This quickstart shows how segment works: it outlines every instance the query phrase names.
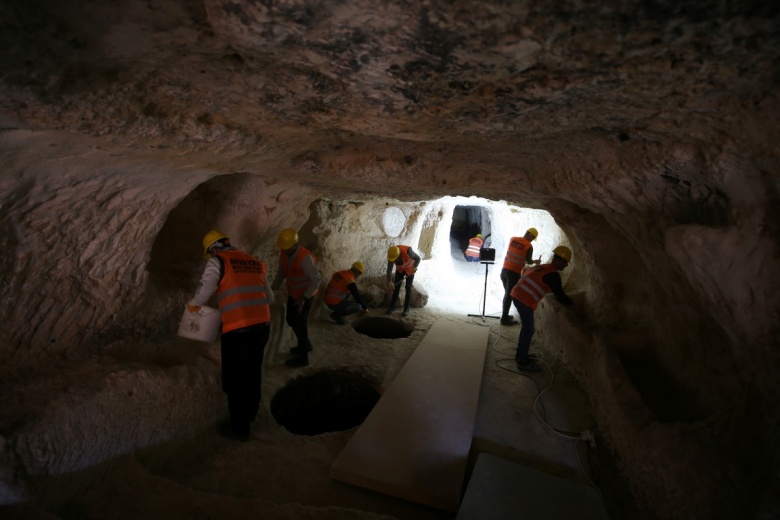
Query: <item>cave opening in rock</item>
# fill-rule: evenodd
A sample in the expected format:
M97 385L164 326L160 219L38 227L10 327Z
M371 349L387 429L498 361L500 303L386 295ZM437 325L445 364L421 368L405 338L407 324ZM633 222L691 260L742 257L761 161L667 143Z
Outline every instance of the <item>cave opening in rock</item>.
M375 339L398 339L408 337L414 331L414 327L411 323L387 317L366 317L355 320L352 325L355 331Z
M456 205L452 214L452 222L450 228L450 237L451 253L453 261L465 261L464 253L468 245L468 240L480 233L485 241L482 247L491 247L491 232L493 213L488 207L467 205Z
M381 397L374 381L364 375L351 370L335 369L322 371L311 375L299 377L291 381L274 395L270 403L271 413L276 421L292 434L313 436L329 432L344 431L359 425L363 422Z

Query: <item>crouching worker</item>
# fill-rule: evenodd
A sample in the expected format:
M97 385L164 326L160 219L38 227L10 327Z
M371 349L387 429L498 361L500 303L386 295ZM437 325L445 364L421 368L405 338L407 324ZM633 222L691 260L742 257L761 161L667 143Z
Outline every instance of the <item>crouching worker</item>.
M220 231L211 230L203 238L204 253L208 260L195 294L187 306L188 312L198 312L209 300L212 295L216 294L222 322L221 350L222 388L227 396L232 436L227 431L220 434L244 441L249 439L251 423L258 414L261 398L261 376L264 351L269 338L270 328L270 305L273 301L273 294L266 277L266 267L263 262L237 249L230 244L229 237Z
M559 272L565 269L571 260L572 254L571 250L564 246L558 246L553 251L552 263L539 265L528 269L511 291L511 297L521 319L521 327L515 359L518 370L529 372L538 372L543 368L534 355L529 354L530 344L535 331L534 326L534 312L542 298L551 291L558 301L567 306L573 306L573 302L565 292L562 286L562 282Z
M358 312L367 313L367 307L363 301L356 284L356 280L364 271L364 264L359 261L354 263L350 269L339 271L333 274L325 291L324 300L325 304L333 311L329 317L338 324L346 324L345 317ZM350 294L354 299L350 299Z

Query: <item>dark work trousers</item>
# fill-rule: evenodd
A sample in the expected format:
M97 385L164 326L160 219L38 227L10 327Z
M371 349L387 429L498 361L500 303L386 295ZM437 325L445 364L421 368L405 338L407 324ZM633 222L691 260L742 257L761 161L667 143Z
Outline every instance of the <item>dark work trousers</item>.
M535 332L534 323L534 310L524 304L516 299L512 298L513 303L519 314L521 322L521 329L518 340L518 345L516 353L515 360L522 363L528 363L528 355L532 338Z
M351 299L347 296L340 302L336 305L328 305L329 308L338 316L344 317L349 315L354 314L362 310L362 307L355 301Z
M520 279L520 274L509 269L502 268L500 275L500 278L503 284L505 291L502 308L502 314L501 318L505 319L510 317L509 313L512 302L511 291Z
M394 309L400 293L401 285L401 281L406 277L405 288L405 298L404 309L407 311L410 305L414 275L407 276L405 272L400 272L396 270L394 278L394 288L391 302L390 309Z
M307 351L311 346L308 334L308 319L314 298L305 298L304 303L303 310L299 313L294 299L288 296L286 318L286 322L292 329L297 339L297 347L303 347L302 352L303 357L307 357Z
M259 410L261 395L261 375L264 351L269 338L270 327L268 322L223 333L221 340L222 372L222 387L227 396L231 427L235 435L248 435L250 431L250 424L255 418Z

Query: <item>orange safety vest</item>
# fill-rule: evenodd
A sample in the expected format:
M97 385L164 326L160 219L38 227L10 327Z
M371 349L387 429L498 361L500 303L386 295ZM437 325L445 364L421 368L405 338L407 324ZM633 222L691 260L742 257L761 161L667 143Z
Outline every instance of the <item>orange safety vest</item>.
M528 250L532 247L529 241L522 237L511 237L508 249L504 262L503 267L521 274L526 261Z
M324 301L327 305L337 305L350 293L349 289L349 285L356 283L356 278L352 270L342 270L333 274L325 292Z
M474 257L479 258L480 254L480 250L483 243L483 239L476 237L469 240L469 245L465 253L469 257Z
M223 325L222 329L223 333L249 326L270 321L270 310L268 298L266 291L266 267L264 263L243 252L236 250L230 250L215 254L222 262L224 273L218 285L216 295Z
M414 260L408 255L408 251L410 248L410 246L400 245L396 247L398 247L400 251L400 257L402 261L402 265L395 264L396 271L411 275L414 267Z
M553 264L543 264L538 266L528 269L511 291L511 297L518 300L531 309L535 310L539 302L547 293L551 292L551 288L541 280L546 274L554 272L558 270Z
M307 256L311 256L313 261L317 260L309 250L300 245L294 257L291 262L284 251L280 251L280 260L286 279L286 283L288 291L288 295L295 300L301 299L309 286L311 281L306 275L301 267L304 260ZM318 292L315 290L314 295Z

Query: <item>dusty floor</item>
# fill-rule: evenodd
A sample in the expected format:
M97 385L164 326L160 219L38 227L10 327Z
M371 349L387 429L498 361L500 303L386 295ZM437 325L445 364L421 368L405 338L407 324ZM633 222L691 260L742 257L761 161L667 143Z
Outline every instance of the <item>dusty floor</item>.
M519 327L501 327L496 319L467 316L471 313L481 315L484 266L457 262L457 268L470 273L471 286L462 302L446 302L462 305L463 313L437 312L437 300L433 297L426 308L414 310L405 321L414 328L409 337L398 339L374 339L330 321L323 310L313 312L309 331L315 345L308 368L293 370L282 365L293 337L288 332L282 336L283 345L276 353L272 346L266 356L263 405L249 441L245 443L222 438L213 427L74 473L37 481L38 505L24 504L5 508L10 517L57 517L70 519L201 518L353 518L450 519L455 515L335 481L329 477L329 468L356 429L313 435L295 435L279 425L271 413L271 400L294 379L339 369L373 382L379 392L388 386L436 319L463 321L491 328L469 469L482 451L590 485L589 480L599 483L608 458L589 451L585 443L569 437L593 426L588 400L566 369L545 354L544 337L537 333L532 348L544 357L545 371L532 377L517 372L512 361ZM169 365L197 351L202 363L217 371L218 344L207 346L176 337L157 349L169 352ZM489 292L485 314L493 314L500 310L500 301ZM621 517L618 498L604 499L614 518ZM384 317L384 309L372 309L369 316ZM491 286L498 276L491 271Z

